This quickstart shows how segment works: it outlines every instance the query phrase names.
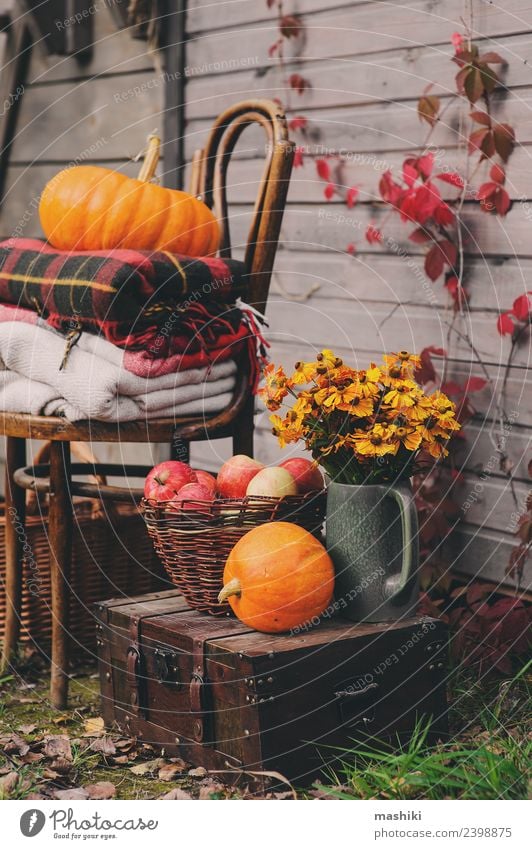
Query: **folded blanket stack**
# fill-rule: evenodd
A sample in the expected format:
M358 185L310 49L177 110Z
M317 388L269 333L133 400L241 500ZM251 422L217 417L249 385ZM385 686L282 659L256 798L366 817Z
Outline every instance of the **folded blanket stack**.
M39 240L12 239L0 244L0 407L1 411L63 416L72 421L87 419L118 421L185 415L211 414L228 406L235 387L238 358L247 357L251 383L255 388L262 361L265 357L265 344L260 331L261 317L238 298L245 285L243 263L215 258L193 259L162 252L151 253L126 250L60 253Z

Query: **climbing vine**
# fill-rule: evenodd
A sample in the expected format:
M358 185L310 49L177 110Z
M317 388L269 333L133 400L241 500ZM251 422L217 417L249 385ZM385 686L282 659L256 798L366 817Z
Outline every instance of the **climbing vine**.
M504 218L511 209L512 201L506 187L506 169L516 143L514 127L495 118L492 106L493 94L502 84L499 71L505 62L499 54L491 50L484 52L472 40L471 26L465 26L465 32L452 34L450 60L456 67L454 92L443 105L430 83L421 93L417 107L420 122L428 126L420 156L406 156L397 175L388 170L382 174L378 188L380 200L387 212L378 225L374 220L366 227L365 238L369 244L383 244L387 221L395 215L411 230L406 235L410 242L424 249L424 272L433 284L441 279L450 299L454 314L451 318L443 317L449 346L455 337L466 345L482 376L472 376L462 385L449 379L447 350L431 347L424 350L418 380L437 385L456 402L459 420L464 424L475 415L474 394L488 388L496 411L497 427L489 431L501 471L506 475L518 510L513 484L512 466L507 449L507 437L513 421L504 407L507 380L514 354L532 320L532 291L519 296L497 319L496 328L501 335L510 335L512 342L502 385L497 389L471 337L466 321L457 324L457 318L467 316L468 298L465 259L466 230L463 219L464 204L476 203L484 214ZM416 497L423 530L421 540L426 568L426 582L447 582L448 569L441 556L442 544L462 513L451 495L454 484L462 479L458 463L452 459L448 468L438 468L416 482ZM289 72L285 58L287 41L303 38L304 26L302 17L286 12L284 0L266 0L268 7L276 10L278 34L268 53L279 63L285 89L284 106L289 116L289 130L303 141L296 146L295 167L302 167L305 156L304 141L308 138L309 121L291 102L313 85L300 73ZM456 100L463 101L467 130L458 137L466 142L463 169L440 167L431 145L431 137L447 111ZM314 160L318 177L324 182L323 194L326 200L341 199L351 210L359 200L360 185L346 185L342 179L344 158L341 153L329 153ZM516 522L517 544L511 556L507 569L519 586L525 562L532 546L532 503L528 503ZM455 193L450 200L441 196L445 184ZM356 254L356 245L351 243L345 247L348 254ZM433 358L443 365L438 375Z

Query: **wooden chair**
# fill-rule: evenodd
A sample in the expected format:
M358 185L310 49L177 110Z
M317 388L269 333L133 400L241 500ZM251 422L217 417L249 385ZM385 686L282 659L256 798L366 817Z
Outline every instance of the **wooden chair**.
M6 620L2 662L3 670L8 666L19 637L24 535L19 532L25 513L25 492L14 480L15 471L26 465L26 439L51 440L49 475L49 529L52 596L51 700L55 708L65 708L68 692L69 639L68 603L72 532L72 484L70 454L70 442L96 442L181 443L232 436L234 453L253 454L253 401L245 369L241 369L230 407L210 418L170 418L112 424L93 421L70 423L56 417L9 414L0 414L0 432L7 436L6 463ZM278 104L265 100L250 100L239 103L223 112L214 123L205 148L196 153L193 160L191 192L202 196L216 214L222 226L221 256L229 257L231 253L226 186L227 168L236 143L242 132L250 125L259 124L266 133L265 163L245 252L245 261L249 277L249 291L245 298L260 310L265 308L292 166L294 147L289 140L285 116Z

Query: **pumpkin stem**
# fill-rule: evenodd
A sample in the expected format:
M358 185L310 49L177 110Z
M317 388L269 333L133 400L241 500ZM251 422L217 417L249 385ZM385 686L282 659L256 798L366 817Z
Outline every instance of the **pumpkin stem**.
M220 592L218 596L218 602L222 603L227 600L231 596L241 596L241 584L239 579L235 577L226 584Z
M151 134L148 138L148 146L144 155L144 160L138 175L137 179L143 182L149 182L154 176L157 165L160 155L160 151L161 139L155 134Z

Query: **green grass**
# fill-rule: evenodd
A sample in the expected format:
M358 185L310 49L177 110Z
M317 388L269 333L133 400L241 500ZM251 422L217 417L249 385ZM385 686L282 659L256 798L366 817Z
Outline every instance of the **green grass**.
M420 723L410 743L394 753L366 747L341 752L336 770L324 774L319 793L331 798L348 799L522 799L528 796L532 743L530 663L509 681L493 675L479 679L472 670L455 670L449 686L451 739L435 746L427 745L427 726ZM23 689L17 675L1 682L0 735L9 735L22 726L34 724L36 729L22 735L30 743L36 743L47 734L67 734L72 741L73 765L67 780L58 782L63 786L79 786L100 781L113 781L120 799L154 799L177 786L197 796L197 782L185 776L173 782L161 782L154 776L139 776L130 771L131 762L123 766L112 765L80 745L86 720L100 713L98 683L91 666L71 682L68 713L59 714L49 705L47 669L24 669L24 680L36 683L33 689ZM19 781L9 792L9 799L23 799L50 783L44 772L46 764L42 762L19 767ZM0 751L0 767L14 766ZM305 789L297 795L303 800L313 794ZM147 753L147 760L156 755Z
M451 737L449 741L431 747L426 744L428 726L419 724L411 741L394 753L380 749L361 748L340 753L341 765L319 789L330 797L343 799L481 799L526 799L530 791L530 764L532 760L532 725L530 717L530 662L511 681L489 680L475 680L471 673L457 672L451 686Z

